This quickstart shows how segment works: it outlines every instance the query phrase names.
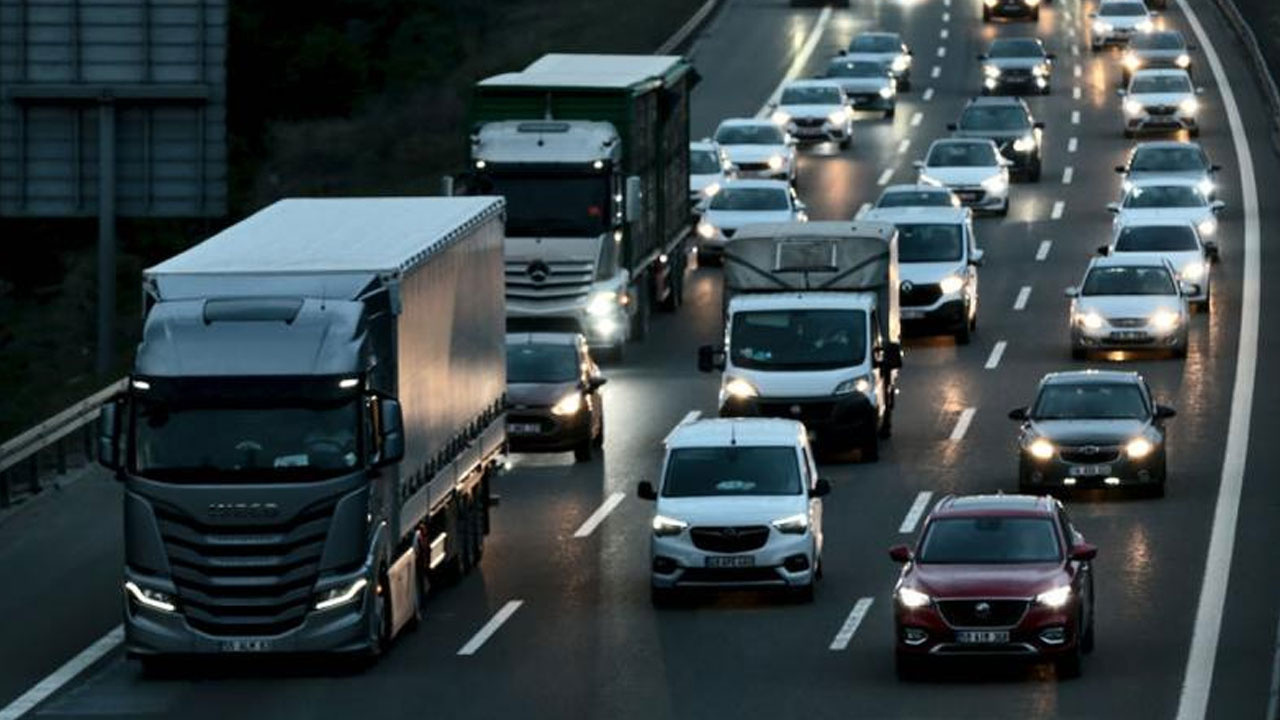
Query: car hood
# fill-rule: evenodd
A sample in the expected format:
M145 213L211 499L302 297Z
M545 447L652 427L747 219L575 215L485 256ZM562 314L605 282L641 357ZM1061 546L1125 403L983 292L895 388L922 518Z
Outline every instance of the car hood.
M1000 169L995 167L988 166L984 167L927 167L923 168L923 174L948 186L966 186L979 185L985 180L996 177L1000 174Z
M1033 420L1028 428L1035 434L1058 444L1075 445L1115 445L1123 443L1142 434L1149 424L1145 420L1123 419L1116 420L1100 419L1073 419L1069 420Z
M873 62L878 63L886 67L890 66L893 62L900 54L900 52L878 53L855 52L846 54L841 58L845 60Z
M780 105L777 109L795 118L825 118L832 113L842 109L843 105L833 104L812 105L807 104L803 105Z
M790 154L790 148L785 145L722 145L722 148L731 161L735 163L750 162L754 163L765 162L773 155L777 155L787 159Z
M1174 61L1187 51L1182 50L1151 49L1153 50L1134 50L1134 56L1142 60L1169 61Z
M1180 312L1180 297L1173 295L1155 295L1113 296L1082 296L1077 301L1076 307L1078 312L1094 311L1106 318L1126 318L1149 317L1162 308L1174 312Z
M902 282L910 282L916 285L931 284L937 284L946 276L954 274L963 276L966 267L958 261L947 261L945 262L901 262L899 268L899 275Z
M712 174L690 174L690 190L698 193L713 183L721 183L724 179L723 175L717 173Z
M772 521L802 512L807 512L808 508L806 495L799 494L782 496L721 496L699 497L660 497L656 506L656 513L683 521L692 526L728 526L769 525Z
M1067 583L1070 578L1059 563L1037 564L914 564L911 574L912 586L938 600L954 598L1032 598L1041 593Z
M985 61L986 64L997 67L1003 70L1018 69L1031 69L1046 63L1046 59L1042 57L1013 57L1011 58L990 58Z
M703 212L703 220L721 229L736 229L748 224L759 223L785 223L794 220L791 211L733 211L708 209Z
M1179 92L1177 93L1131 93L1127 97L1145 106L1177 106L1184 101L1195 97L1192 93Z
M1032 130L1028 128L1010 130L988 129L962 129L951 132L952 137L965 138L990 139L995 141L999 144L1005 141L1031 135Z
M862 78L851 77L835 78L831 78L832 81L838 83L842 86L846 93L855 94L878 93L880 89L890 86L891 81L887 76L882 78L878 77Z
M576 390L576 383L571 381L559 383L513 383L508 385L507 394L510 405L516 408L527 407L531 408L548 407L554 404L567 395Z
M1150 16L1110 16L1098 15L1096 20L1106 23L1117 29L1134 29L1139 25L1151 20Z

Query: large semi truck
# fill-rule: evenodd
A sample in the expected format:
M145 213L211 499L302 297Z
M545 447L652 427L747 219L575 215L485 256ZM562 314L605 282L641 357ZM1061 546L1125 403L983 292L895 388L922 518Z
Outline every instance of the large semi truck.
M466 179L467 192L505 196L508 203L506 254L507 310L513 329L551 329L583 332L591 345L619 358L627 341L645 339L651 308L675 311L682 299L690 209L688 192L690 91L697 79L691 65L679 56L548 54L521 71L489 77L476 85L471 107L470 163Z
M504 203L501 198L285 199L144 272L145 326L125 395L102 409L99 458L125 484L124 622L127 652L149 664L173 654L324 652L376 657L399 631L417 621L431 584L463 575L479 562L489 518L490 482L505 452L505 362L502 257Z
M901 362L897 234L893 225L883 223L813 222L745 226L736 234L725 255L725 327L723 345L699 348L699 370L722 370L719 415L779 417L802 421L818 444L859 450L864 461L878 460L880 438L889 436Z

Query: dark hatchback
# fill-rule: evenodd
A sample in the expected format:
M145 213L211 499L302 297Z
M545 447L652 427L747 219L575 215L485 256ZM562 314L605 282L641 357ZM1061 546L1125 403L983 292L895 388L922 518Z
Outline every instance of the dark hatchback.
M944 497L927 519L915 549L901 544L890 549L890 557L904 566L894 591L895 666L900 679L914 679L929 662L949 658L970 659L983 656L1054 662L1060 677L1075 677L1081 673L1082 654L1091 652L1094 645L1094 592L1091 563L1097 552L1072 525L1063 505L1053 498L1022 495Z
M1023 492L1042 492L1057 489L1136 487L1158 497L1166 492L1166 450L1164 421L1175 416L1174 409L1156 404L1144 379L1138 373L1089 370L1048 374L1042 380L1033 405L1010 411L1010 418L1021 422L1018 439L1019 489Z
M1002 156L1012 163L1011 171L1031 182L1039 182L1042 174L1043 158L1041 149L1044 123L1036 121L1026 103L1018 97L979 97L969 100L957 122L947 125L953 137L966 138L989 139L996 143Z
M522 333L507 335L508 437L511 450L517 452L553 452L572 451L579 462L590 461L594 448L602 447L604 436L604 411L600 388L606 383L589 354L585 337L571 333Z

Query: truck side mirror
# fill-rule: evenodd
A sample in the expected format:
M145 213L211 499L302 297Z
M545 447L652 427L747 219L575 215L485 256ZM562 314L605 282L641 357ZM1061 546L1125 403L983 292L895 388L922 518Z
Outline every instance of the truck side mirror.
M121 431L120 424L120 419L123 409L123 401L116 399L101 405L98 421L97 454L98 463L107 470L118 471L121 467L119 445Z
M642 181L639 176L627 176L625 183L625 218L627 222L638 222L643 212L643 190Z
M375 462L375 467L385 467L399 462L404 458L405 444L402 410L398 400L383 397L379 402L379 407L381 435L380 440L381 449Z
M724 370L726 365L726 352L711 345L702 345L698 351L698 368L700 372L709 373L718 370Z

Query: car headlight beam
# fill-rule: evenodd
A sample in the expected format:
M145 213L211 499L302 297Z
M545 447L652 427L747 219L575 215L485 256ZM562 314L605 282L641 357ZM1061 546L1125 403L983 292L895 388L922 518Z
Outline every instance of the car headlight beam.
M1126 453L1130 459L1140 459L1149 455L1154 449L1153 444L1146 438L1139 437L1131 440L1125 445Z
M1066 605L1070 599L1072 594L1072 588L1068 585L1064 585L1041 593L1036 596L1036 602L1050 608L1057 609Z
M1157 330L1164 331L1168 331L1177 327L1181 319L1179 313L1166 309L1162 309L1155 312L1151 317L1150 322Z
M652 520L651 525L654 535L659 536L666 536L677 535L684 531L690 524L682 520L661 515L655 515Z
M1204 263L1200 261L1192 261L1182 268L1179 274L1181 278L1190 282L1198 282L1204 277L1206 270Z
M1195 115L1199 109L1199 102L1194 98L1187 98L1179 104L1179 110L1186 115Z
M715 237L717 233L717 228L711 223L705 220L698 223L697 228L697 232L699 236L705 239L711 239Z
M1077 322L1084 328L1092 330L1097 330L1102 328L1104 324L1104 320L1100 314L1091 311L1077 315Z
M833 395L846 395L856 392L864 394L868 394L873 388L873 382L871 376L861 376L840 382L833 391Z
M809 522L809 518L807 513L799 513L774 520L771 523L772 527L784 534L803 534L808 530Z
M1176 58L1175 63L1179 68L1185 69L1190 66L1191 62L1190 56L1186 54L1181 54Z
M594 294L589 301L586 309L588 314L595 317L599 317L611 315L616 312L619 304L619 298L617 293L610 291L602 291Z
M777 110L771 114L771 121L780 126L785 125L791 121L791 114L781 110Z
M893 98L896 95L896 91L893 85L887 85L880 88L878 92L879 96L885 99Z
M828 122L834 125L839 125L845 123L849 118L848 110L841 108L831 112L827 117Z
M1129 99L1124 102L1123 105L1124 111L1129 115L1134 116L1141 115L1144 111L1144 105L1137 100Z
M1036 148L1036 141L1034 136L1030 134L1017 139L1013 144L1013 148L1016 152L1023 153L1030 152Z
M735 378L728 381L724 386L724 392L735 398L742 399L754 398L758 396L758 390L749 382L741 378Z
M581 410L583 405L581 393L576 391L566 395L553 405L551 409L552 414L559 416L571 416L576 414Z
M1038 438L1031 443L1027 447L1028 452L1034 457L1041 460L1047 460L1052 458L1055 452L1055 447L1052 442L1044 438Z
M767 161L767 166L772 170L779 170L783 168L785 164L784 158L780 155L775 154L769 157Z
M939 286L943 294L948 295L956 293L962 290L965 285L965 280L957 275L948 275L940 281Z
M914 609L924 607L930 604L931 598L925 593L906 587L900 587L897 591L896 596L899 603L905 608Z

